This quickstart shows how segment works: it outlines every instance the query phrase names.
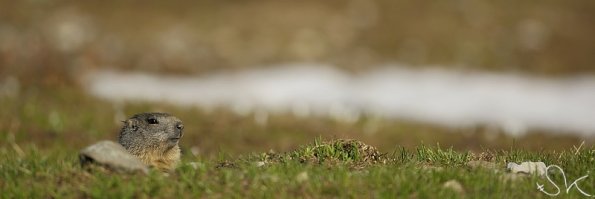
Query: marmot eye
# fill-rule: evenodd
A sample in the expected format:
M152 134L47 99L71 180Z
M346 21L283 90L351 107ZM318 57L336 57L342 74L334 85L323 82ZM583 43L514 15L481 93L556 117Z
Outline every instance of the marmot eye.
M158 124L158 121L154 118L150 118L146 121L150 124Z
M177 129L181 130L185 127L181 124L178 124L176 127Z

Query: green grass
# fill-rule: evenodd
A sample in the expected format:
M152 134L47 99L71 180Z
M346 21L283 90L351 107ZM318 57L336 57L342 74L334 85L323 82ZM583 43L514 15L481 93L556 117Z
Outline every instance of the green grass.
M575 137L568 133L531 129L526 136L510 137L501 129L481 125L456 129L411 121L386 119L366 116L354 123L344 123L327 118L301 118L288 114L271 115L266 126L255 124L253 115L236 115L226 109L206 110L177 107L165 104L125 103L116 105L86 95L80 85L86 71L109 66L119 70L139 70L147 72L194 74L223 70L237 70L288 62L312 61L328 63L348 71L364 71L377 64L396 61L415 67L438 64L443 67L474 71L503 71L555 76L594 73L593 24L595 1L482 1L462 3L378 0L372 6L347 3L356 1L301 1L292 3L263 0L248 2L220 1L199 1L192 5L179 2L148 1L143 3L127 1L101 3L61 1L0 1L0 41L4 42L0 54L0 78L16 77L21 85L16 96L0 96L0 198L247 198L325 198L330 197L353 198L550 198L536 189L536 183L546 183L545 179L533 176L510 182L502 179L505 174L504 167L507 162L542 161L563 167L570 181L593 171L595 139ZM185 121L185 135L181 142L184 153L182 165L168 177L156 172L146 175L121 175L99 170L85 171L78 166L77 151L83 147L103 139L115 139L123 117L146 111L169 112ZM77 49L66 52L58 50L51 30L64 19L82 19L91 23L92 38ZM162 38L169 32L181 32L188 53L175 53L174 57L160 51ZM312 60L302 57L291 49L294 44L304 44L308 47L322 47L322 53ZM489 161L499 166L498 173L488 169L471 169L465 163L479 159ZM538 48L528 48L522 41L526 34L536 32L543 37ZM448 180L456 180L464 187L464 195L441 187ZM580 182L581 189L595 194L595 175ZM375 17L375 23L362 27L360 13ZM360 142L332 142L341 138L357 139L375 147L363 149ZM313 43L297 40L305 30L315 36ZM578 190L574 189L568 194L562 193L558 198L579 198ZM295 15L293 21L286 21L285 14ZM225 29L229 34L218 34ZM580 150L571 147L581 145Z
M238 156L223 156L210 159L185 155L181 166L167 176L153 170L149 175L135 174L119 174L97 169L88 170L80 168L75 151L58 149L41 150L33 146L24 147L21 151L16 144L0 147L0 198L144 198L148 197L171 198L195 198L199 197L216 198L285 198L289 197L306 198L338 197L347 198L460 198L550 198L536 189L536 183L546 184L546 190L553 192L554 187L548 184L546 179L535 176L528 176L513 181L504 179L506 162L535 161L544 161L547 165L556 164L563 168L570 181L594 171L595 159L595 148L583 148L577 151L572 150L557 152L532 152L521 150L508 150L486 151L480 155L472 152L462 152L436 147L420 146L413 150L398 148L389 153L384 153L376 159L370 159L360 150L366 145L356 141L324 141L316 140L314 144L304 145L296 150L283 153L249 153ZM482 159L492 162L498 166L497 170L479 168L475 169L465 166L466 161ZM579 184L581 188L591 194L595 193L595 176L590 176ZM459 193L443 187L444 182L456 179L463 187L465 193ZM572 189L569 194L563 193L558 198L577 198L582 196L576 189ZM562 188L564 182L557 174L555 179Z
M0 97L0 198L200 198L326 198L330 197L353 198L452 198L456 197L477 198L550 198L537 190L536 183L547 183L546 179L531 175L516 181L507 181L504 168L507 162L544 161L547 165L556 164L563 168L570 181L593 172L595 150L592 139L550 134L534 131L523 137L510 137L502 132L480 126L455 130L416 122L385 120L377 118L364 118L354 123L344 123L326 118L299 118L289 115L275 115L270 117L267 125L262 126L255 123L252 115L240 116L222 108L208 112L198 109L182 108L164 104L127 103L116 105L87 96L76 88L63 87L40 87L24 86L16 97ZM185 122L185 135L181 142L183 162L169 177L155 171L147 175L118 174L95 168L89 170L79 167L77 152L83 147L103 139L114 140L120 126L119 117L147 111L162 111L174 114ZM471 160L484 160L496 164L499 170L473 169L465 164ZM456 180L465 189L463 195L442 187L448 180ZM589 193L595 193L595 175L580 182L580 187ZM574 188L569 194L562 193L559 198L574 198L582 196ZM370 124L378 125L375 132L365 131ZM558 174L555 181L562 185L562 180ZM552 191L553 187L548 184L547 190ZM497 134L490 137L486 134ZM356 140L340 140L347 138Z

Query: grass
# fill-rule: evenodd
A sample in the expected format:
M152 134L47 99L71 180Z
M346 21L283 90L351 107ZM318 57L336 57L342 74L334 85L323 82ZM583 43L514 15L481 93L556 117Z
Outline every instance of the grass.
M58 149L40 150L33 145L15 150L17 145L0 147L0 185L2 198L145 198L149 197L170 198L195 198L199 197L214 198L313 198L330 197L355 198L434 198L439 196L449 198L550 198L537 190L535 183L546 184L546 190L553 192L554 188L543 178L536 176L528 176L513 180L506 180L505 162L544 161L547 165L556 164L563 168L571 181L592 171L595 164L595 148L583 148L577 151L572 150L556 152L531 152L523 150L508 150L486 151L481 155L470 152L462 152L436 147L420 146L413 150L398 148L390 153L362 153L366 147L371 147L357 141L336 140L324 141L317 140L313 143L285 153L255 153L232 157L226 156L209 159L188 155L184 156L182 165L169 175L153 171L149 175L113 173L109 171L95 170L86 171L80 168L75 151ZM479 159L488 160L499 166L496 170L466 167L466 162ZM581 189L591 194L595 193L595 177L590 176L579 184ZM461 193L443 187L444 182L455 179L465 190ZM582 196L575 188L568 194L560 194L559 198L577 198ZM563 180L556 174L558 185L563 186Z
M383 151L390 151L396 146L402 146L408 149L413 149L421 144L440 144L458 150L508 149L512 147L533 150L560 150L580 145L584 140L587 146L593 145L593 139L574 137L570 134L549 132L536 129L529 131L527 135L519 137L510 137L502 130L479 125L475 127L452 129L429 124L403 120L389 120L365 116L355 123L345 123L331 119L318 117L304 118L296 117L290 114L271 115L266 125L260 125L255 122L253 115L237 115L227 109L216 109L209 112L196 108L183 108L161 103L154 104L140 103L130 103L114 104L88 96L78 88L60 87L40 87L26 86L15 97L0 97L0 138L13 141L20 145L37 145L40 149L57 148L76 150L102 139L114 140L123 120L127 117L136 113L154 111L168 112L180 118L185 124L185 136L180 143L185 151L197 151L202 156L218 156L221 152L233 155L239 155L249 151L288 151L311 142L316 137L327 139L356 139L374 146Z
M348 71L359 72L378 64L397 61L416 67L438 64L442 67L466 70L518 72L549 76L579 75L594 72L593 20L595 4L590 1L536 1L520 3L516 1L434 2L375 0L359 5L356 1L304 1L290 3L265 0L250 2L219 1L215 2L199 1L192 5L180 2L148 1L142 4L132 1L98 3L66 1L0 1L0 78L16 77L21 86L14 96L0 94L0 198L259 198L322 198L331 197L354 198L550 198L536 189L536 183L547 183L542 177L530 176L514 181L507 180L504 167L507 162L538 161L561 166L571 181L594 170L594 139L574 137L563 132L552 133L536 129L521 137L510 137L501 129L480 125L473 127L456 129L404 120L389 120L367 116L354 123L346 123L326 118L300 118L289 114L271 115L266 125L255 124L253 115L237 115L226 109L205 110L177 107L165 104L126 103L114 104L87 96L79 87L87 72L110 65L115 69L181 74L243 69L289 62L313 61L331 64ZM115 139L121 120L130 115L149 111L171 112L184 121L186 132L181 144L184 152L182 165L168 177L154 171L148 175L123 175L100 170L85 171L78 166L77 151L85 146L103 139ZM90 37L70 50L59 49L64 38L56 38L56 27L72 27L83 24ZM495 164L499 169L474 169L467 164L472 160L483 160ZM595 194L595 175L580 182L581 189ZM443 188L444 183L451 180L461 183L464 194ZM581 198L577 190L557 196L561 198ZM303 47L313 50L314 54L304 54ZM562 179L557 174L555 180L560 185ZM163 44L177 44L171 49Z
M344 123L326 118L299 118L289 115L272 115L266 125L257 125L252 115L240 116L222 108L208 112L198 109L181 108L165 104L113 104L88 96L78 89L70 87L35 87L25 85L15 96L0 97L0 198L199 198L325 198L330 197L353 198L432 198L438 197L457 198L548 198L536 188L535 183L547 183L546 179L531 175L514 181L507 180L504 168L507 162L538 161L561 166L571 181L593 171L595 151L592 141L588 139L581 145L583 139L570 136L549 134L534 130L528 136L512 138L500 131L479 126L465 129L451 129L408 121L390 121L377 118L364 118L354 123ZM76 154L83 147L103 139L115 139L122 117L145 111L161 111L173 113L185 122L185 136L182 140L183 158L181 166L168 176L153 171L149 175L131 174L118 174L96 168L89 170L81 169ZM498 169L474 169L466 164L472 160L484 160L495 164ZM579 183L582 190L595 194L595 177L590 177ZM443 187L444 182L455 180L462 185L464 194ZM569 194L560 194L561 198L581 197L574 188ZM377 125L374 132L366 131L371 124ZM562 185L560 176L556 175L555 181ZM554 189L548 184L547 191Z
M593 23L595 4L591 1L527 1L520 3L514 0L496 1L483 0L471 2L434 2L378 0L359 1L316 1L282 2L267 0L256 0L248 2L230 1L146 1L142 4L132 1L87 2L62 0L42 1L14 1L0 0L0 19L3 23L0 29L0 71L29 77L33 75L43 77L28 80L49 84L59 82L64 75L76 79L86 70L108 66L122 70L156 71L182 74L264 67L278 63L311 61L331 64L349 71L364 71L378 64L398 62L415 67L438 65L445 68L467 70L519 72L547 76L567 76L593 74L595 31ZM75 31L65 32L57 27L71 27Z

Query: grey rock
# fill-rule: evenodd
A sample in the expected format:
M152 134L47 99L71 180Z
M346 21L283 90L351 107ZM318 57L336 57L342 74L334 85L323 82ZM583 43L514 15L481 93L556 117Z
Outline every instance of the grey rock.
M508 163L507 168L511 173L518 174L535 174L539 176L544 176L546 173L547 166L542 162L522 162L521 164L517 164L513 162L509 162L511 163Z
M116 142L104 140L96 143L85 148L80 151L79 156L80 162L83 167L91 165L96 165L110 169L119 172L137 172L148 173L148 167L136 157L131 154L122 146Z
M453 179L448 181L443 184L443 188L452 190L453 191L456 193L461 194L465 194L465 191L461 183L456 180Z

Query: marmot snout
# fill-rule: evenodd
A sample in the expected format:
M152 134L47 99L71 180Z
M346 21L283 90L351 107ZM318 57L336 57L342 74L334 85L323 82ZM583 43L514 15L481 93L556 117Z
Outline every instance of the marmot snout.
M179 141L183 135L183 125L180 119L166 113L141 113L133 116L129 119L125 121L123 126L119 135L119 143L131 153L139 158L146 164L162 170L173 170L180 160L180 149L178 145Z

